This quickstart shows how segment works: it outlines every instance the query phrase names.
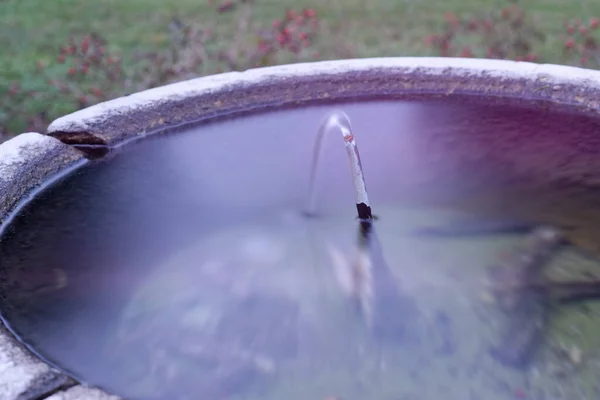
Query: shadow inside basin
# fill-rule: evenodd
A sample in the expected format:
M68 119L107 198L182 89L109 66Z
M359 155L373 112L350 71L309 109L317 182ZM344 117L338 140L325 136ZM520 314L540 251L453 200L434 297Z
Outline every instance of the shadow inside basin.
M563 229L570 242L545 268L558 281L600 275L596 171L600 171L600 122L587 116L472 102L371 102L285 110L190 127L128 144L107 158L91 162L40 193L6 224L0 244L0 305L5 322L39 355L85 381L131 399L321 399L331 395L344 399L463 398L507 399L520 393L557 398L595 398L600 367L599 304L593 301L553 308L542 347L526 369L503 365L488 353L489 343L502 319L482 297L485 267L496 262L498 256L523 242L523 229L504 229L501 235L491 235L491 228L547 224ZM373 341L345 297L335 273L331 248L352 262L356 236L352 186L341 138L328 138L319 174L318 219L308 220L301 215L306 202L311 153L318 125L327 112L341 108L349 114L355 129L384 256L405 293L417 304L417 314L396 316L406 327L406 335L384 343ZM415 235L414 231L426 226L443 227L448 235ZM579 350L585 363L575 358Z

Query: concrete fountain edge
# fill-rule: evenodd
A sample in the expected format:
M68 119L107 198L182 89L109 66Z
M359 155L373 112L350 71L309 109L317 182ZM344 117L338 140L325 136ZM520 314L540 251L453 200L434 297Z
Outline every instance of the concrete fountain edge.
M50 124L47 133L68 143L112 145L174 126L247 111L267 110L276 107L357 99L367 99L376 94L380 97L399 99L472 95L525 101L529 103L536 101L595 113L600 107L600 72L575 67L512 61L458 58L400 58L372 58L314 62L253 69L242 72L232 72L193 79L139 92L95 105L57 119Z

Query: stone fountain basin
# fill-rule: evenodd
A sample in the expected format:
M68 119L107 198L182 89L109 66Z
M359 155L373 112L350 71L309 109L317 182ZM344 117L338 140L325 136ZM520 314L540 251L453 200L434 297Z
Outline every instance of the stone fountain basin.
M506 61L441 58L380 58L311 63L257 69L199 78L141 92L93 106L55 120L45 133L24 133L0 145L0 222L6 223L30 197L57 178L86 163L89 157L98 154L84 149L112 147L164 130L200 121L276 108L361 99L437 99L445 102L466 101L476 98L492 104L540 107L546 110L567 111L589 116L597 116L600 104L600 72L570 67ZM543 180L564 180L583 185L597 185L600 181L600 142L595 131L571 131L552 138L552 145L537 153L535 159L524 149L527 138L516 139L509 135L493 140L499 150L510 155L514 168L530 173ZM117 397L74 381L39 360L6 329L0 326L0 399L113 399Z

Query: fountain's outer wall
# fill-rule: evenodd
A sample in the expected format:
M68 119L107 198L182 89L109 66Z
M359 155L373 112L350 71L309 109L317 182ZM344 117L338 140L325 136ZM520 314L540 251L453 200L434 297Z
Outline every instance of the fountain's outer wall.
M44 184L85 161L80 152L54 138L31 132L22 134L0 145L0 222L6 222L17 209L22 200L31 195ZM0 322L0 400L25 400L43 398L44 394L59 391L52 399L57 400L86 399L107 399L106 395L94 390L79 386L69 378L54 370L31 354L26 348L16 341L6 328ZM75 386L65 393L60 390L71 386Z
M600 72L570 67L494 60L439 58L382 58L376 59L346 60L272 67L199 78L141 92L99 104L55 120L49 127L46 136L35 133L23 134L0 145L0 221L5 221L17 204L43 183L83 160L82 155L66 144L114 145L164 129L215 117L250 111L271 109L279 106L371 98L405 99L436 98L450 100L456 96L477 95L492 101L526 104L540 101L547 108L578 110L590 114L598 114L600 103ZM53 400L90 399L116 399L106 394L68 381L35 358L0 326L0 400L27 399L42 384L74 386L48 397ZM552 155L552 160L562 164L558 171L568 170L597 181L600 168L569 153L571 148L556 138L560 151ZM573 164L571 169L562 168L567 158ZM526 154L517 161L528 167ZM554 165L545 165L544 170L552 169ZM511 151L505 145L502 151Z

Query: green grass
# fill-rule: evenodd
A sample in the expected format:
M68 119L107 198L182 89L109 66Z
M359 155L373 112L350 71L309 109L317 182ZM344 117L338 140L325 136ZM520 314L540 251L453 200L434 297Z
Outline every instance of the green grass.
M9 87L10 83L33 81L37 60L52 64L56 59L59 47L70 37L95 32L107 39L109 52L122 56L124 62L137 52L165 48L170 42L165 28L174 16L187 21L215 21L215 5L209 5L207 0L180 0L176 1L154 0L0 0L0 89ZM423 38L442 27L444 12L451 11L460 15L497 10L509 4L509 0L331 0L326 2L311 0L255 0L252 23L268 27L273 19L282 17L287 8L314 7L322 21L323 33L315 44L319 59L388 56L424 56L435 55L434 51L424 45ZM587 21L592 15L600 15L600 2L593 0L523 0L520 5L538 19L547 38L536 51L545 62L560 62L565 38L563 25L566 19L577 18ZM224 33L223 40L233 37L238 13L234 12L219 16L218 30Z
M0 70L4 78L19 79L23 71L33 69L36 60L54 59L57 47L71 34L84 34L95 30L109 41L112 50L125 54L167 44L163 29L170 17L175 16L203 20L209 13L212 18L213 8L206 1L194 0L179 0L175 2L160 0L59 0L48 1L27 0L2 0L0 4ZM333 32L347 37L347 42L353 45L356 56L381 56L428 55L420 39L440 23L444 12L469 13L499 7L509 3L505 0L480 1L469 0L332 0L328 2L287 0L256 0L254 19L267 23L280 16L287 7L313 6L328 23ZM585 19L600 14L600 2L593 0L581 0L574 2L563 0L529 0L521 3L524 7L537 15L548 32L561 33L563 20L569 16ZM223 29L234 30L235 15L231 14L224 18ZM327 39L322 45L327 49ZM551 39L549 45L556 45Z

